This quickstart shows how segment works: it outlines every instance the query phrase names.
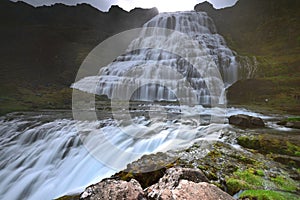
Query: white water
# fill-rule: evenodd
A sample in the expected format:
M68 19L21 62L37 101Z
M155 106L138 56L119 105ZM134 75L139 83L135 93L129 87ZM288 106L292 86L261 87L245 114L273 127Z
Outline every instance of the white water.
M13 120L0 119L0 199L7 199L11 200L28 199L37 200L42 199L49 200L64 194L81 191L87 186L113 174L125 168L127 164L141 157L142 155L186 147L191 145L195 142L201 140L211 141L222 140L221 135L228 132L235 134L235 128L227 124L219 123L210 123L211 115L217 115L224 118L233 114L242 113L269 119L270 117L242 109L229 108L226 113L217 109L205 108L201 106L192 107L162 106L157 105L147 110L154 114L149 120L141 115L133 118L131 123L109 119L85 122L68 119L62 119L50 120L57 117L57 113L36 115L12 116ZM89 141L94 145L98 160L93 156L95 152L88 152L85 145L81 142L82 137L89 135ZM168 113L178 114L178 109L182 110L176 120L161 116ZM281 131L280 127L274 127L270 125L270 127ZM164 108L166 113L161 113Z
M115 61L107 66L101 68L98 75L86 77L73 84L72 87L79 90L101 95L107 95L110 99L137 100L145 101L178 100L182 102L188 102L196 104L209 105L216 103L225 102L221 98L221 94L225 87L238 80L238 67L236 62L234 53L227 47L223 37L218 34L211 18L204 12L179 12L175 13L162 13L155 17L145 24L138 38L131 42L125 54L117 57ZM91 85L97 85L97 87L91 87Z
M12 200L25 199L52 199L68 192L75 191L111 175L119 170L125 168L128 163L133 161L145 154L168 150L177 147L191 145L195 138L212 139L218 138L221 133L214 130L222 130L223 124L215 124L208 126L200 126L200 120L196 121L194 116L198 114L197 110L205 113L206 108L198 107L186 112L186 118L181 119L174 121L158 119L159 118L146 119L143 117L135 117L134 123L126 125L118 123L110 119L101 120L89 122L81 122L69 119L59 119L45 123L40 122L46 120L47 116L28 117L26 116L14 116L15 120L8 121L2 120L0 128L0 164L1 168L0 175L1 180L0 185L0 199L8 199ZM80 140L83 135L90 135L90 142L94 142L95 149L100 150L102 158L101 162L92 157ZM134 135L124 134L125 131Z

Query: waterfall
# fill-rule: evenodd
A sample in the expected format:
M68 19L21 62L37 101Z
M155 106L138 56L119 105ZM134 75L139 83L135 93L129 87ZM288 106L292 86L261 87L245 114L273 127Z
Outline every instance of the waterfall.
M85 77L73 84L72 87L79 90L100 95L107 95L110 99L114 99L145 101L177 101L196 104L207 105L216 104L224 101L222 93L225 87L237 81L238 77L238 67L236 62L235 55L226 45L224 38L217 33L216 28L211 18L205 12L177 12L175 13L162 13L156 16L145 24L138 38L132 41L124 54L117 57L113 62L106 66L101 67L97 75ZM94 84L98 85L94 88L90 86Z

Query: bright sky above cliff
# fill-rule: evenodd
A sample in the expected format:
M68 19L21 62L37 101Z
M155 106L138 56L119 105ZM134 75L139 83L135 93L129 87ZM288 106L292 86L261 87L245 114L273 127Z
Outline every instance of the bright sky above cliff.
M87 3L103 11L107 11L111 5L118 5L124 9L128 11L136 7L148 8L157 7L160 12L183 11L188 10L193 10L194 6L198 3L205 1L203 0L21 0L35 6L50 5L56 3L63 3L69 5L75 5L78 3ZM235 4L237 0L207 0L213 4L215 8L221 8L231 6ZM19 1L17 0L11 0L14 1Z

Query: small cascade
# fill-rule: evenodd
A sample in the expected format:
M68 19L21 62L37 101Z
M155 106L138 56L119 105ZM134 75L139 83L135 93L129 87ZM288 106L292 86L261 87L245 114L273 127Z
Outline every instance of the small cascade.
M240 79L247 79L254 78L257 72L258 68L258 62L255 56L251 57L247 56L237 56L237 60L239 68L239 75L238 75Z
M224 88L238 80L238 67L236 62L234 53L227 47L223 37L217 34L216 28L211 18L205 12L194 12L161 13L149 21L144 25L139 37L132 41L127 50L124 54L119 56L110 64L101 68L98 75L94 76L86 77L73 84L72 87L79 90L100 95L106 95L111 99L116 98L116 99L144 101L177 101L203 105L224 102L222 93ZM91 89L91 84L97 84L96 89Z

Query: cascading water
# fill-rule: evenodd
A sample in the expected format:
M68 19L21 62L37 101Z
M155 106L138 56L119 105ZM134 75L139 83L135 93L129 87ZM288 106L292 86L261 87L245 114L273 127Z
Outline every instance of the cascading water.
M210 124L202 117L198 123L199 113L206 116L222 114L219 108L205 108L200 105L221 103L222 92L226 86L238 80L234 53L227 47L223 38L216 33L216 29L212 21L204 12L180 12L178 13L164 13L157 16L145 24L140 36L131 43L126 53L116 58L114 62L102 68L97 76L86 77L73 84L73 88L114 98L126 97L126 99L144 101L158 101L165 100L170 101L191 102L199 106L181 106L180 110L181 118L174 120L167 117L170 112L179 112L177 107L168 107L157 105L160 110L156 110L154 106L150 106L148 111L152 117L148 118L138 115L133 119L134 123L128 123L124 120L116 121L110 118L101 119L93 121L78 121L63 117L54 120L48 118L56 114L47 114L43 113L39 116L12 116L8 119L1 119L0 132L0 169L0 199L52 199L69 191L84 187L111 175L115 172L124 168L129 163L137 159L142 155L162 151L166 151L175 147L193 144L197 139L216 139L221 135L224 124ZM83 143L85 137L90 139L86 142L102 153L100 163ZM131 137L137 133L144 137ZM89 86L96 83L95 88ZM176 30L172 33L167 29ZM215 66L219 74L215 73ZM121 109L118 114L122 115ZM150 27L164 28L158 29Z
M116 60L107 66L100 69L98 76L85 77L72 85L73 88L100 95L107 95L110 99L114 98L114 94L119 93L117 98L121 99L133 90L140 90L129 99L143 101L160 101L162 100L171 101L177 100L178 96L186 98L178 100L205 105L211 103L213 97L218 102L221 96L220 91L213 95L209 84L221 91L227 86L238 80L238 68L235 59L234 53L227 47L223 37L217 34L215 26L211 18L204 12L178 12L176 13L162 13L152 19L144 25L139 37L132 41L125 54L116 58ZM215 76L210 72L211 66L215 67L220 76ZM97 83L96 89L91 88L91 83ZM179 84L184 81L188 84ZM213 83L210 81L214 77ZM135 88L131 87L133 85L137 86ZM195 101L191 100L194 97Z

